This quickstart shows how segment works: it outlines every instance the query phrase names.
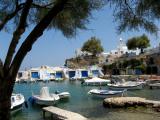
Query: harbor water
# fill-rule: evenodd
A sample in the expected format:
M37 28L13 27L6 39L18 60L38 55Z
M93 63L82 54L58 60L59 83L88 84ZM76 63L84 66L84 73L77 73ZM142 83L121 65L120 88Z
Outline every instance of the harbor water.
M51 93L53 93L57 90L61 92L66 91L70 92L71 96L69 99L65 100L61 100L56 103L55 106L64 109L79 113L88 118L92 120L160 120L160 114L148 108L138 108L116 109L112 109L104 108L103 105L103 99L99 98L95 98L91 97L88 93L89 90L94 88L98 88L99 87L91 86L83 86L80 81L74 81L64 80L66 81L56 82L51 82L45 83L41 82L31 83L16 83L14 89L14 93L22 93L27 101L32 94L39 94L40 88L46 86L50 87L49 88ZM15 120L43 120L42 115L42 109L40 106L36 105L32 105L28 103L28 108L23 107L23 110L18 112L18 113L12 115L12 119ZM127 96L133 96L144 97L148 99L156 100L160 100L160 90L158 89L149 89L145 88L145 89L133 91L127 91ZM106 85L105 87L100 87L103 89L107 89Z

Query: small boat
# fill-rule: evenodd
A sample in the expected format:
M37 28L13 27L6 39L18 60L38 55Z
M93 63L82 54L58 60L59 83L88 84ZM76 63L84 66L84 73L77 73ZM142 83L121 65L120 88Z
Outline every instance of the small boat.
M70 97L70 93L68 92L62 92L56 91L55 94L59 96L60 100L61 99L69 98Z
M74 77L73 77L68 79L71 81L76 81L78 79Z
M154 84L150 84L148 85L150 89L156 88L160 88L160 83L152 83Z
M21 94L12 94L11 99L11 113L14 113L18 111L22 110L23 105L25 101L25 99L23 95Z
M53 105L54 104L60 99L58 95L56 94L50 94L49 92L49 88L47 87L42 87L40 91L40 95L32 95L32 99L31 97L32 101L33 102L40 105Z
M107 90L97 89L93 89L89 91L88 94L90 94L95 97L105 98L108 97L118 97L123 96L124 92L125 91L127 90L119 91Z
M132 90L137 90L142 89L144 84L141 82L135 82L130 81L126 82L113 84L108 84L108 88L110 89L117 90L125 90L123 89Z
M95 77L91 79L84 80L81 84L86 85L99 85L97 86L102 85L106 85L111 82L110 81L110 80L98 78L99 77Z
M152 80L147 80L146 83L147 87L148 85L150 89L156 88L160 88L160 80L154 79L150 79Z

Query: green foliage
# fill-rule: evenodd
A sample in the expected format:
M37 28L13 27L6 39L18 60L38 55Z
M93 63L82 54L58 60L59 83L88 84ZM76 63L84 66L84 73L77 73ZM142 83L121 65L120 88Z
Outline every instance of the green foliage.
M124 69L128 67L128 68L132 68L133 69L137 67L138 66L142 65L143 63L143 61L135 59L130 59L132 60L124 60L120 62L115 62L109 65L107 65L108 67L106 68L115 68L119 67L120 68L124 68Z
M131 59L129 62L132 69L133 69L137 66L141 65L142 64L140 60L135 59Z
M75 35L76 35L77 31L82 29L86 29L86 24L89 23L89 19L90 19L92 15L92 11L100 9L105 4L104 0L68 0L68 1L65 5L65 7L52 21L49 27L48 26L49 29L53 28L59 30L67 37L71 37ZM54 5L61 1L63 0L60 0L37 0L33 0L32 7L30 10L28 17L27 24L27 25L31 25L31 24L35 25L40 22L40 21L48 12L50 10L54 7ZM11 14L13 12L18 8L23 8L24 6L24 1L22 0L5 0L0 1L0 22L4 20L6 16ZM18 25L21 12L21 10L19 10L19 12L13 17L12 22L13 24L14 22L14 26L6 26L9 28L13 27L13 28ZM19 6L16 5L18 4Z
M122 63L122 67L125 68L127 68L129 65L129 61L128 60L124 60Z
M151 33L153 33L157 34L159 30L158 26L157 24L160 19L160 1L158 0L107 0L110 6L114 8L114 17L115 21L117 21L119 25L118 26L118 31L120 32L128 30L138 30L141 28L142 28Z
M134 38L129 39L126 44L129 50L130 49L136 49L137 47L137 41L136 37L132 37Z
M127 45L128 49L136 49L137 48L142 49L146 48L150 46L150 41L147 36L143 34L142 36L134 37L130 39L127 41Z
M147 68L145 68L147 67L143 64L140 65L135 67L135 69L138 69L142 71L142 73L145 73Z
M92 53L92 55L96 55L102 52L103 52L103 48L101 44L101 41L95 37L91 37L89 40L84 43L81 49L82 51L86 51L90 53Z
M129 68L132 69L138 69L142 71L142 73L145 73L146 71L146 66L144 65L142 60L134 59L130 59L132 60L124 60L120 62L119 61L117 62L111 63L113 64L105 65L103 67L103 71L109 71L114 69L118 69L122 70L129 69Z
M150 46L150 41L147 36L143 34L143 35L137 38L138 40L137 41L138 43L137 44L138 48L146 48Z

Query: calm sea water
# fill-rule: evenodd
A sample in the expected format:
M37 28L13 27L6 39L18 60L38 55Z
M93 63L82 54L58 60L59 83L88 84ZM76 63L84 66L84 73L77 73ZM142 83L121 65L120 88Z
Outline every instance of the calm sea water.
M160 114L150 109L140 108L119 109L108 109L103 107L103 99L97 99L90 96L86 93L91 89L95 88L97 87L86 86L82 86L80 82L79 81L75 81L71 82L67 80L66 81L60 82L52 82L46 83L38 82L40 83L20 84L16 83L15 85L14 92L17 93L21 93L25 96L26 100L33 94L31 93L38 94L39 94L40 88L44 86L48 86L50 88L50 92L54 92L57 90L62 91L66 91L70 92L71 96L69 100L64 101L60 101L54 106L68 110L79 113L86 117L91 119L92 120L160 120ZM29 107L27 108L24 107L23 110L13 115L12 119L15 120L42 120L42 111L40 106L35 105L33 106L29 104ZM137 96L144 97L150 99L156 100L160 100L160 90L156 89L152 90L146 88L146 89L134 91L128 91L127 94L129 96ZM102 87L105 89L108 87Z

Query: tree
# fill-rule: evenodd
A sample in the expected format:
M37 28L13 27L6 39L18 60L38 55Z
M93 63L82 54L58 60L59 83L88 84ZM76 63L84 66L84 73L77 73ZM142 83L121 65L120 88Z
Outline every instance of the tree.
M124 31L131 30L138 30L141 28L147 31L147 32L154 33L157 35L158 31L159 31L158 24L157 24L160 19L160 11L159 13L160 7L160 1L158 0L107 0L108 4L112 7L113 7L114 11L113 15L116 22L118 22L118 26L117 29L120 33Z
M141 49L141 53L143 53L143 49L149 47L150 45L150 41L146 35L144 33L142 36L134 37L130 39L127 41L127 45L128 49L134 49L138 48Z
M101 42L98 38L94 37L91 37L89 40L84 43L81 49L83 51L89 52L90 53L95 56L98 54L102 53L103 52L103 48L101 44Z
M17 73L20 67L23 60L27 54L32 48L33 45L43 33L46 28L50 29L52 28L60 30L67 37L71 37L75 35L77 30L82 29L86 29L85 24L88 23L93 10L97 10L101 8L104 4L104 0L73 0L47 0L43 1L37 0L0 0L0 31L6 29L4 30L8 30L11 28L13 33L6 57L4 61L0 60L0 116L0 120L10 120L10 109L11 103L10 99L13 89ZM24 40L20 37L25 33L26 29L32 25L34 27L32 30ZM17 50L17 46L20 40L23 42ZM10 27L8 23L14 24Z
M126 41L128 42L126 44L129 50L132 50L137 48L137 41L136 37L134 37L132 38Z
M143 49L149 47L150 45L150 41L148 37L144 34L142 36L138 37L137 43L137 47L141 49L141 53L143 53Z

